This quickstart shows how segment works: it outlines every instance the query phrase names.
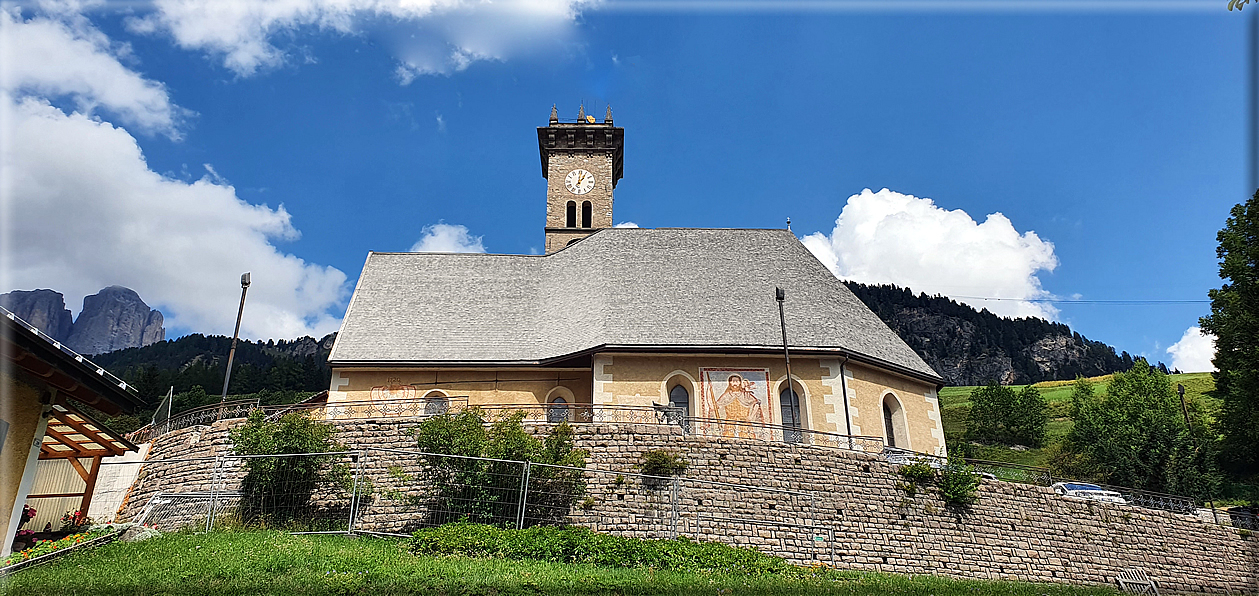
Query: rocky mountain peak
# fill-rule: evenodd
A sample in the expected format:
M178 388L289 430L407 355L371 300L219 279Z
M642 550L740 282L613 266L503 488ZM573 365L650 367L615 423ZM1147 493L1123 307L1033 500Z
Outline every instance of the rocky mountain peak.
M162 313L149 307L134 290L120 286L110 286L93 295L84 297L83 307L66 342L71 349L83 354L99 354L125 348L145 346L165 339L164 320Z
M84 298L83 307L76 321L65 307L63 295L56 291L44 289L28 291L18 290L0 295L0 304L20 318L40 329L49 336L81 354L94 355L125 348L146 346L165 339L164 318L161 312L150 308L134 290L120 286L110 286L93 295Z
M47 289L37 289L28 291L14 291L0 295L0 305L30 324L38 328L56 341L65 342L71 333L73 324L72 313L65 307L64 298L59 292Z

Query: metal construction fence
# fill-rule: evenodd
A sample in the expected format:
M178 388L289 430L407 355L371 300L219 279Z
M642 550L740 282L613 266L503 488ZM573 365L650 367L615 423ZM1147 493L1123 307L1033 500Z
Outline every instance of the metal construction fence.
M145 442L175 430L209 424L217 420L246 417L252 410L261 410L269 419L293 412L325 421L370 420L421 420L437 415L475 408L486 419L491 421L519 415L524 423L543 424L566 422L580 425L602 423L652 425L674 428L678 436L726 438L806 445L880 455L893 464L900 466L923 458L937 468L947 465L946 458L885 445L882 437L852 436L785 425L764 424L687 416L683 408L658 405L644 406L584 404L508 404L470 405L466 397L422 397L409 399L303 403L280 406L260 406L257 400L243 400L196 408L171 417L156 426L147 426L128 436L134 441ZM1054 476L1048 468L966 458L976 472L1000 480L1048 487L1058 482L1071 482L1076 480ZM1190 514L1200 510L1200 503L1194 498L1120 486L1098 485L1120 494L1130 505ZM1259 523L1244 513L1221 514L1213 512L1210 517L1219 523L1254 529ZM172 497L172 504L191 497Z
M361 533L406 536L421 528L463 521L519 528L547 525L581 525L602 533L643 538L688 537L754 547L798 563L834 562L837 549L833 513L817 506L823 501L816 493L777 488L485 458L476 458L387 449L368 449L355 452L151 460L133 495L134 502L124 506L124 519L167 531L190 528L202 531L260 526L304 533Z

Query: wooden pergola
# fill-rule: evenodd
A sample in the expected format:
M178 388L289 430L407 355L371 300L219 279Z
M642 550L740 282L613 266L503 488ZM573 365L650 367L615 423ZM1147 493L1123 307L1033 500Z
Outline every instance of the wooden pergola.
M89 508L103 458L125 454L139 449L120 434L110 430L67 403L57 403L52 406L51 416L42 443L39 460L66 459L85 482L84 492L28 495L28 498L52 498L81 496L79 511L85 514ZM86 467L82 460L90 460Z

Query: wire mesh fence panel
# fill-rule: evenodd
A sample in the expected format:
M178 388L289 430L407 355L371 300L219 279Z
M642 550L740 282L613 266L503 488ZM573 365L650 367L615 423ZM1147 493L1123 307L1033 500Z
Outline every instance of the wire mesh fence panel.
M431 454L410 451L373 449L365 452L359 483L370 486L371 494L361 493L354 521L354 530L390 533L409 533L421 528L456 522L482 523L513 527L518 527L527 464L523 462Z
M351 509L356 503L355 475L358 454L354 453L331 453L327 454L297 454L254 456L233 456L221 458L211 496L240 494L236 506L227 509L213 508L213 527L237 525L309 532L350 531Z
M525 509L524 526L567 524L586 526L596 531L619 536L641 538L670 538L675 537L678 501L675 480L670 478L594 470L582 470L534 464L531 468L530 488Z
M184 493L158 493L151 498L134 522L166 532L175 531L190 527L197 529L207 528L210 517L211 505L215 501L209 492L188 492ZM239 494L220 494L216 506L221 512L224 507L230 507L239 500Z

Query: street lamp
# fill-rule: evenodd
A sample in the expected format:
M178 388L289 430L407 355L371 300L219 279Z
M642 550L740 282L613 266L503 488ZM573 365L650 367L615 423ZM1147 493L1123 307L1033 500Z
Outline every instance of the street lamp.
M247 291L250 284L250 273L246 272L241 275L241 281L242 293L233 337L229 353L225 378L223 385L220 406L225 402L231 375L234 357L237 345L239 333ZM220 408L220 416L222 411Z
M1182 408L1182 412L1186 425L1187 430L1190 434L1194 442L1196 451L1199 455L1201 451L1200 444L1196 436L1193 432L1187 408L1187 403L1184 396L1186 391L1183 384L1177 384L1177 392L1180 398ZM1208 504L1212 513L1213 519L1218 524L1218 520L1212 498L1208 495Z

